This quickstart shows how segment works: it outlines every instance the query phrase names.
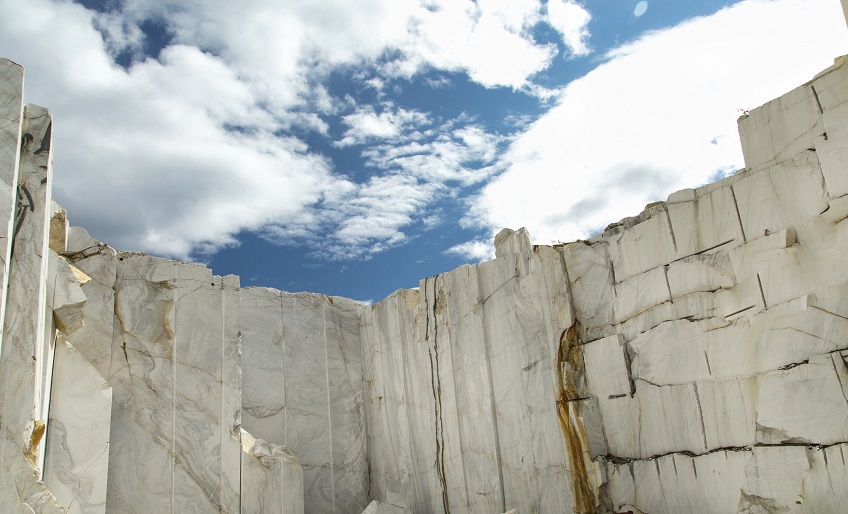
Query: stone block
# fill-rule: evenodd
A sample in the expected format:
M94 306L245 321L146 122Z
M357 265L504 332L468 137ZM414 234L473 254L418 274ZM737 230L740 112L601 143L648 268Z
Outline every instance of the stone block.
M599 397L624 396L632 394L629 368L626 358L626 351L623 337L618 334L583 345L582 347L589 394Z
M660 266L615 284L614 310L616 323L621 323L657 305L671 301L671 296L665 266Z
M755 169L791 158L803 150L815 147L815 138L821 134L820 112L815 93L808 84L794 89L780 97L752 110L738 120L738 126L746 167Z
M622 227L610 235L605 237L609 242L608 250L614 270L614 278L616 282L620 282L649 270L669 263L676 259L677 251L674 236L667 211L658 209L655 213L640 223L626 228Z
M55 201L51 201L51 210L49 232L49 246L51 250L61 255L66 253L68 240L68 229L69 229L66 210L59 206Z
M734 191L745 238L749 241L793 227L799 226L814 218L827 209L828 205L827 196L823 188L824 181L818 159L814 151L804 150L796 155L757 173L750 173L732 186Z
M676 299L695 292L713 292L723 289L730 289L735 285L736 279L728 252L721 250L716 252L690 256L671 263L668 267L667 273L668 287L671 293L671 298Z
M56 329L69 336L84 325L84 305L86 301L86 297L83 291L77 274L73 271L68 263L53 250L48 250L48 272L46 288L47 307L51 309Z
M700 403L695 385L691 384L664 386L656 386L637 379L635 397L639 405L639 452L642 459L674 452L690 452L699 454L706 452L706 443Z
M819 159L829 198L837 198L848 194L848 149L848 104L842 104L824 112L822 116L822 135L816 139L816 152Z
M613 324L613 308L615 293L613 286L614 278L607 249L609 244L604 241L593 245L583 242L577 242L564 245L561 250L567 271L571 294L576 315L582 322L585 327L595 327Z
M61 340L57 342L53 370L52 395L43 481L60 503L72 514L106 513L106 501L112 390L103 378L70 343Z
M797 443L828 445L848 440L848 405L832 355L822 355L810 358L809 363L799 365L790 369L771 372L766 376L756 406L757 442L768 444ZM838 358L840 366L844 371L845 366L840 354Z
M254 438L247 432L242 430L240 436L243 450L241 456L241 499L240 512L252 512L274 514L302 514L304 510L304 491L303 472L296 454L284 445L278 445Z
M607 463L608 493L615 512L648 512L658 514L736 512L739 502L739 487L744 479L745 464L751 456L751 451L722 451L694 457L678 454L663 456L651 461L640 461L622 464Z
M657 385L680 384L707 379L712 376L712 370L707 352L710 339L719 329L728 326L727 322L717 318L696 321L680 320L666 322L638 336L628 344L634 353L631 370L635 379L640 379Z
M748 377L699 382L696 385L703 415L708 450L732 447L745 447L753 445L756 441L756 410L757 402L765 375L755 375Z
M799 446L781 446L767 447L753 447L751 456L744 467L744 474L738 507L740 512L803 512L806 483L805 479L810 469L810 462L807 448Z
M17 189L22 138L22 124L24 117L23 91L24 73L21 66L9 60L0 58L0 324L2 324L6 309L5 305L7 296L10 252L11 252L11 240L14 224L14 213L17 202Z
M735 199L731 187L723 187L713 191L700 195L690 201L670 203L667 208L676 243L676 258L682 258L710 251L718 247L731 248L744 242Z

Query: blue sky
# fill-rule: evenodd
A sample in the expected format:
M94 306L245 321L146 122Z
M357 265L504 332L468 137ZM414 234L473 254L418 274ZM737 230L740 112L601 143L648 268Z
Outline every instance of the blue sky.
M378 301L397 288L417 287L419 279L492 256L491 239L500 228L527 226L536 244L584 238L678 189L702 184L743 167L735 123L742 110L753 108L805 82L848 50L848 30L838 0L681 1L677 0L343 0L305 1L141 0L26 1L0 0L0 54L26 66L26 101L52 108L55 128L54 198L68 209L70 220L113 247L208 263L217 274L239 274L243 286L258 285Z

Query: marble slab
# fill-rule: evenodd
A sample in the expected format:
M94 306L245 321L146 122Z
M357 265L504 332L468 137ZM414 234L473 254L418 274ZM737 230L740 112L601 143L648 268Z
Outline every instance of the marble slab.
M817 88L809 84L805 84L761 106L751 110L738 120L738 124L744 160L747 168L762 168L793 157L800 152L809 148L815 148L816 140L822 133L821 112L819 108L820 97L817 98Z
M11 235L14 229L15 209L17 202L17 187L20 161L19 157L21 148L24 107L23 96L24 70L19 64L0 57L0 327L3 323L8 286L9 264L11 248ZM0 333L0 344L4 334Z
M604 233L604 237L609 241L608 249L615 275L615 282L617 283L673 261L677 254L677 247L668 212L664 209L656 209L646 215L646 219L630 227L622 226Z
M44 482L60 503L72 514L106 513L106 500L112 396L112 390L93 366L69 342L60 340L56 346L53 371L51 408L47 436Z
M5 494L5 505L30 504L37 502L54 504L56 500L42 495L43 485L26 483L40 477L46 425L53 352L52 318L47 307L46 289L49 204L52 185L52 120L48 110L28 104L25 111L27 131L24 135L18 176L21 200L17 208L9 271L8 292L3 330L4 337L0 357L0 388L4 393L0 399L0 422L5 429L0 439L2 467L9 470L8 478L16 480L14 486L0 484L0 494ZM30 499L27 494L36 495Z
M74 273L67 261L51 249L47 252L48 266L48 273L46 279L46 299L48 309L52 311L55 328L67 336L84 326L84 305L87 299L82 289L78 275Z
M285 444L298 454L302 468L306 509L315 512L353 511L364 509L368 502L368 482L365 419L363 408L360 318L363 304L346 299L308 293L289 294L262 288L247 288L241 292L244 428L274 444Z
M672 202L670 196L668 204L669 223L673 228L676 245L676 257L681 258L712 251L717 248L729 249L743 243L745 239L738 215L736 200L730 186L701 194L699 190L692 190L692 198L688 201Z
M93 239L85 230L78 227L70 227L68 234L68 249L64 257L90 279L80 286L87 300L83 306L84 325L75 331L69 338L77 349L91 365L95 367L104 379L110 379L113 353L112 344L113 331L116 323L121 326L115 315L115 302L118 258L117 252L104 244Z
M253 512L267 514L302 514L304 510L303 472L296 454L285 445L278 445L254 438L247 432L241 429L240 438L242 443L241 462L241 497L240 512L244 513Z
M219 277L203 266L158 259L139 254L119 253L115 289L116 327L110 377L116 401L112 417L112 443L110 454L108 508L133 511L151 504L181 512L238 512L240 483L240 461L237 429L240 422L239 325L238 280L233 277ZM127 490L128 483L136 483L136 487ZM135 463L144 458L144 467Z

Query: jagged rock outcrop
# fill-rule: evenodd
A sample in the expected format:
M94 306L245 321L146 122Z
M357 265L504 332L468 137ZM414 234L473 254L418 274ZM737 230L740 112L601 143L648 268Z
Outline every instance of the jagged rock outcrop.
M52 201L51 118L46 109L22 103L23 69L0 60L0 258L0 503L11 512L447 512L668 512L839 512L848 500L848 266L848 66L841 60L810 82L739 118L746 168L721 181L675 193L588 240L550 246L532 246L526 230L504 230L495 237L496 259L424 279L416 289L400 290L373 306L342 298L240 286L238 276L217 277L206 267L113 249L68 224L67 213Z

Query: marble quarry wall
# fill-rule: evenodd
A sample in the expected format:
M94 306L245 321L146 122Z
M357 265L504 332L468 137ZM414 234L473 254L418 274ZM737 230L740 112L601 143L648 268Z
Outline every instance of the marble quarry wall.
M848 66L841 60L804 85L738 119L746 168L720 181L673 194L588 240L550 246L532 245L526 229L501 231L495 239L496 259L424 279L416 289L400 290L374 305L312 293L287 293L261 287L240 288L238 276L217 276L204 266L115 250L68 223L68 214L52 200L52 123L49 111L23 102L23 68L0 59L0 417L0 512L95 513L455 513L714 513L840 512L848 502L848 212Z
M495 240L497 259L422 280L419 289L399 291L363 313L362 323L363 362L372 498L398 496L416 512L684 512L840 512L847 506L848 400L848 153L848 68L841 60L812 81L741 117L739 126L746 168L719 182L677 192L634 217L613 224L593 239L554 246L532 246L526 231L503 230Z

